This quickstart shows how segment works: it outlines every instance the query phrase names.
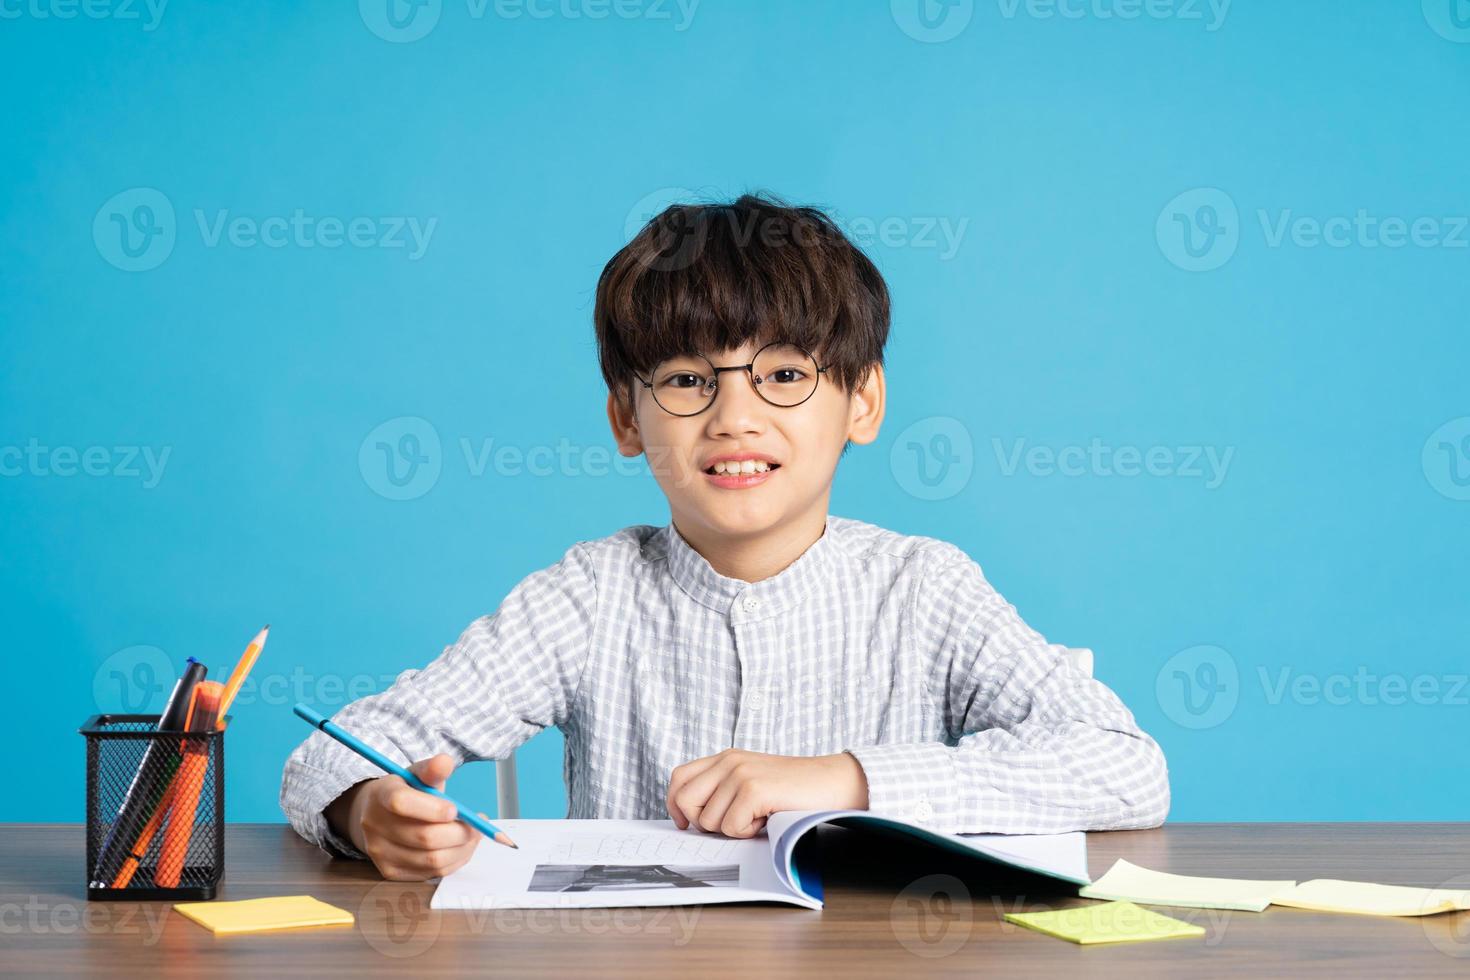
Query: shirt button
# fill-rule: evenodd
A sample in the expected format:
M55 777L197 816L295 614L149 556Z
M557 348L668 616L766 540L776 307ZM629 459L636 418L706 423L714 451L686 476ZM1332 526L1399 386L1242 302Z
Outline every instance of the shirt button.
M760 607L760 600L753 596L746 596L743 600L743 608L748 612L754 612Z
M927 799L923 799L916 804L913 811L914 819L920 822L930 820L935 815L932 806Z
M764 709L767 702L764 693L760 691L754 691L748 697L746 701L746 705L748 709L758 711Z

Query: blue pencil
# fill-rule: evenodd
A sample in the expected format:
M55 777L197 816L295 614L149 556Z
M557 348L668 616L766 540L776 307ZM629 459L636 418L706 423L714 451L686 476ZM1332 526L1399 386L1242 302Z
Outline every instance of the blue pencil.
M387 772L398 776L414 788L447 801L456 807L458 818L467 823L495 842L518 849L517 845L505 833L475 812L449 797L442 791L426 784L408 770L375 750L306 705L298 703L293 709L296 715Z

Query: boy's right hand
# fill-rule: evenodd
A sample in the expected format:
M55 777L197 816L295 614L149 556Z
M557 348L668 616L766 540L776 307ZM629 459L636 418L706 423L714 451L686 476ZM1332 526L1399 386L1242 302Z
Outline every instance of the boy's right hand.
M417 881L447 875L467 863L483 835L457 818L455 807L447 801L415 789L397 775L386 775L356 784L328 807L326 818L347 834L357 848L369 856L386 880ZM414 763L409 770L426 784L442 790L455 765L450 756L442 754Z

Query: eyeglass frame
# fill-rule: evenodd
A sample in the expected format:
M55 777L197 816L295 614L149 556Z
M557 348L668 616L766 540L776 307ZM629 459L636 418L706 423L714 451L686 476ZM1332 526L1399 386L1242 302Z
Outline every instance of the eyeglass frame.
M656 394L651 396L659 408L671 416L681 418L691 418L708 411L714 404L720 389L718 376L721 372L745 370L757 395L766 403L778 408L795 408L809 400L815 393L820 384L821 377L832 365L820 366L814 355L802 346L780 341L774 341L763 346L754 353L750 362L742 365L717 366L703 353L696 354L709 365L713 373L706 383L705 388L713 383L714 393L703 407L696 412L683 414L672 412L658 401ZM787 406L773 402L762 393L760 388L763 381L757 381L754 370L754 363L765 350L772 347L792 347L800 351L810 360L818 376L812 390L800 401ZM634 376L642 386L652 392L654 382L644 379L634 372ZM654 365L655 372L663 361Z

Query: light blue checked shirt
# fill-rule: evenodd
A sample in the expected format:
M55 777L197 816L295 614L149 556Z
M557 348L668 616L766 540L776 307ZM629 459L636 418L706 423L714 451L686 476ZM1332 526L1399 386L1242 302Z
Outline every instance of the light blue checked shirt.
M404 764L443 752L461 761L504 758L547 725L564 734L570 818L666 819L665 796L673 767L732 747L798 757L851 751L867 775L870 807L947 832L1044 833L1157 826L1165 819L1170 799L1165 757L1117 696L1023 622L961 548L934 538L903 535L860 521L830 515L823 535L786 569L754 584L721 575L671 526L634 525L606 538L575 543L558 562L519 581L494 614L477 619L426 668L403 672L389 689L343 707L334 720ZM327 826L322 810L344 790L382 772L318 731L291 753L282 776L281 807L299 833L330 851L362 856Z

